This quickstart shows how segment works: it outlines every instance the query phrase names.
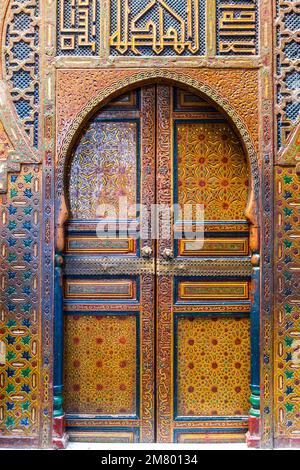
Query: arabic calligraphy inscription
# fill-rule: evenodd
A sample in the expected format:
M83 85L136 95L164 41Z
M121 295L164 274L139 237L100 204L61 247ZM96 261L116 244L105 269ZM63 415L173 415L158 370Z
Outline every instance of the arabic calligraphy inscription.
M112 0L108 2L100 0L58 0L58 32L57 55L100 56L102 53L100 47L111 56L132 57L187 56L206 56L212 36L216 38L216 47L215 54L236 56L245 55L256 55L258 51L258 0L212 0L212 4L205 0Z

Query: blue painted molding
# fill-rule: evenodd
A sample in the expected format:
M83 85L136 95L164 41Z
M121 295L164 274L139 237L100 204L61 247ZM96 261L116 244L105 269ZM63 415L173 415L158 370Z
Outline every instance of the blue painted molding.
M253 296L252 307L250 316L251 320L250 326L251 344L251 385L250 383L251 393L250 402L251 404L250 415L256 417L260 417L260 266L253 266L252 282Z
M63 258L61 254L57 253L55 257L54 290L55 288L54 303L54 339L55 337L54 346L54 377L53 381L54 395L53 402L54 400L54 417L60 417L64 415L62 406L63 402L62 391L63 393L63 319L63 279L62 270Z

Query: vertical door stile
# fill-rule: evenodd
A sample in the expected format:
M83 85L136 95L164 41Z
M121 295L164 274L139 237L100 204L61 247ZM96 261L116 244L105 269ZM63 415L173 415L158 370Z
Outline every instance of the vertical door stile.
M173 235L165 233L164 234L160 223L157 255L158 259L157 282L157 347L156 351L157 357L157 411L157 442L172 442L173 438L172 433L173 407L173 359L172 348L173 340L172 317L173 303L172 299L173 285L173 277L166 272L162 275L159 271L160 262L163 258L164 249L169 249L173 252ZM163 205L170 210L172 203L172 161L171 102L171 88L163 85L157 85L157 138L157 202L158 206ZM170 228L172 232L171 212L170 214Z
M141 224L141 249L151 248L151 253L149 250L150 264L152 261L153 271L141 274L141 310L140 349L142 356L140 363L141 371L141 395L142 399L141 404L141 442L153 442L155 439L155 392L154 388L155 374L155 348L154 344L155 326L155 254L155 244L151 237L151 224L149 215L151 214L151 205L155 204L155 131L154 133L156 112L155 108L156 94L155 86L144 87L141 91L141 153L142 157L141 168L141 202L144 206L144 210L140 210Z

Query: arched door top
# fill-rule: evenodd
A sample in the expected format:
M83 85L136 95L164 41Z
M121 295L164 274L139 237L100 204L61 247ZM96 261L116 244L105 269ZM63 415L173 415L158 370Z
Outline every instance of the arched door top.
M57 194L61 196L63 189L63 183L65 167L67 161L73 147L76 142L79 130L83 127L94 113L116 96L122 94L131 89L137 88L143 85L152 83L165 82L179 87L188 88L195 94L199 93L212 102L230 119L239 134L247 156L251 173L251 181L252 197L249 198L252 208L248 207L247 214L251 213L252 218L256 218L254 214L254 207L258 204L259 190L259 172L257 155L247 127L230 103L224 98L212 87L207 84L192 78L182 73L161 69L157 69L133 74L114 83L104 88L101 92L94 96L73 121L63 141L58 153Z

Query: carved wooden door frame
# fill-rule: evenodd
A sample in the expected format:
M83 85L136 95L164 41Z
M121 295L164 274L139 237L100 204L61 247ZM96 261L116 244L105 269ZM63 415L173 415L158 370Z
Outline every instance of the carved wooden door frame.
M259 377L259 315L260 283L259 250L259 226L257 216L257 212L259 197L259 173L255 151L246 128L233 109L212 90L206 85L204 86L195 80L189 80L174 72L154 70L149 72L147 79L138 74L119 82L114 88L110 87L92 100L89 106L85 108L85 113L76 120L65 139L65 143L58 162L57 192L58 196L57 203L56 234L55 301L55 368L54 391L54 438L57 442L66 438L64 427L64 415L62 403L62 311L62 271L64 243L64 224L68 217L68 211L66 203L64 188L64 171L78 132L78 122L81 121L80 128L89 118L95 109L105 104L116 95L148 83L155 83L163 81L167 84L179 86L191 90L194 94L201 93L207 99L213 101L215 105L229 116L240 136L246 152L251 170L251 189L246 214L250 224L250 246L252 254L253 271L252 280L252 292L255 308L251 325L251 338L255 347L253 351L253 358L251 372L251 389L250 434L258 435L259 399L260 390Z

